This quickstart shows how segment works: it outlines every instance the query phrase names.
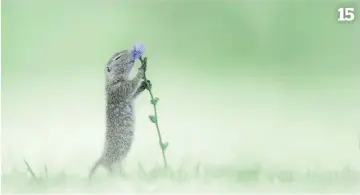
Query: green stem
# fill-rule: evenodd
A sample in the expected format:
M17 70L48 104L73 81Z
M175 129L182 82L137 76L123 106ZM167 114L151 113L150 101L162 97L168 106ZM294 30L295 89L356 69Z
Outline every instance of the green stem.
M165 147L163 147L164 145L161 134L158 121L158 116L157 112L156 103L154 103L153 106L154 111L154 115L156 120L154 121L157 131L159 142L162 153L162 155L165 167L167 167L167 161L165 153ZM149 93L151 98L151 102L154 101L155 101L154 96L150 87L148 85L146 89L150 92ZM140 60L142 64L147 63L141 56L140 59ZM147 81L146 74L145 72L144 76L144 80ZM146 67L146 64L145 65Z

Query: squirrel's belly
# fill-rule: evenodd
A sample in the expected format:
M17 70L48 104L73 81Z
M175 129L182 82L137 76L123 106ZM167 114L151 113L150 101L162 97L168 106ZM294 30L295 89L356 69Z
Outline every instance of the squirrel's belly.
M106 147L104 152L104 156L105 158L110 160L110 162L114 162L125 157L128 153L131 147L132 143L132 139L107 139L106 142Z
M134 119L132 105L130 104L108 104L106 112L107 116L106 121L107 125L106 130L106 143L105 156L113 160L113 161L117 159L125 156L129 151L133 141L134 133Z
M133 116L133 106L130 104L109 104L107 107L106 112L107 116L120 116L118 117L125 116Z
M106 141L105 157L109 159L112 159L112 161L115 161L126 156L129 151L132 144L133 143L134 135L133 125L124 121L118 123L114 123L107 127L106 138L105 143Z

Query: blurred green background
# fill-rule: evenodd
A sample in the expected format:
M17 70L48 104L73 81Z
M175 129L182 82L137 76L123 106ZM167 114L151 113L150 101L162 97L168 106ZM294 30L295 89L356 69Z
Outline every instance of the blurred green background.
M170 144L167 155L172 166L180 166L183 162L242 166L256 164L279 168L302 169L313 167L340 169L347 166L359 166L360 92L360 36L359 20L346 24L337 23L337 9L344 5L356 5L356 0L348 3L341 1L293 1L277 0L267 1L141 0L73 0L2 0L2 170L9 170L14 167L23 167L21 158L26 156L37 168L46 164L53 170L67 170L79 174L86 174L89 168L102 151L104 131L104 87L105 83L104 66L114 52L129 48L138 40L146 44L146 55L149 60L147 77L152 81L155 95L159 97L160 126L165 138ZM148 116L152 111L148 94L144 93L136 101L136 138L132 151L126 161L126 166L136 168L138 161L150 167L162 161L157 142L156 130L148 120Z

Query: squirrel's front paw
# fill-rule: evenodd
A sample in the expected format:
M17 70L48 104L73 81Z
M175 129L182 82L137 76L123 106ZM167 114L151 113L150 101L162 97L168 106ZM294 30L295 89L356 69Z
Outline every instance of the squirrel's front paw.
M150 81L151 80L146 80L148 81L142 81L140 87L141 90L150 89L151 89L152 85Z
M138 76L139 78L143 79L145 76L145 71L143 69L139 69Z

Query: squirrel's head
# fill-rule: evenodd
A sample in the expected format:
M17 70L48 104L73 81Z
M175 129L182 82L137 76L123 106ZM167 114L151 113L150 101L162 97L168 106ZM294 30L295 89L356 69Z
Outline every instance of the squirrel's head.
M114 54L110 59L106 66L107 77L110 78L117 78L124 77L126 78L129 74L134 64L134 60L132 60L130 51L126 50L124 50Z

